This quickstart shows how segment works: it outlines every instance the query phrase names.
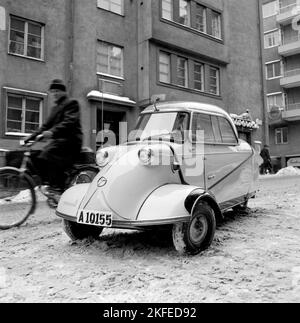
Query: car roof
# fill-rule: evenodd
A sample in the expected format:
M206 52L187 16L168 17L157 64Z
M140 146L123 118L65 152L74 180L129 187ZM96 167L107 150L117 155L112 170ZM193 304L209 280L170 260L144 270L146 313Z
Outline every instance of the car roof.
M199 112L207 114L213 114L222 116L226 118L231 124L237 137L238 137L237 130L232 119L228 113L223 109L215 105L205 103L190 101L171 101L169 102L161 102L156 104L157 109L159 110L158 112L176 111L185 112L183 111L190 112ZM153 103L140 113L143 114L152 113L156 113Z
M214 114L222 115L226 117L229 117L228 113L223 109L215 105L204 103L189 101L172 101L168 102L164 102L158 103L156 105L157 109L161 112L170 111L184 111L191 112L191 111L207 113ZM153 103L152 105L148 106L142 113L156 112L155 111Z

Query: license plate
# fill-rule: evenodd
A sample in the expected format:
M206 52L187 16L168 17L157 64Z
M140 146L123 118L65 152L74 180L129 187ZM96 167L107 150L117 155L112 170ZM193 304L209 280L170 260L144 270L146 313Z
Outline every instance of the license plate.
M80 210L78 214L77 221L77 223L102 227L112 227L113 216L112 213L106 212L92 211L84 210Z

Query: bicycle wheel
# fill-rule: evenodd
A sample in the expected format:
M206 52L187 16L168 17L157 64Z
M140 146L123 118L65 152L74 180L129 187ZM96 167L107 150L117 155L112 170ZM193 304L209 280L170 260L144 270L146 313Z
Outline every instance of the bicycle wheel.
M80 184L91 183L95 177L98 173L99 172L97 168L90 166L84 166L80 168L73 173L69 181L68 186L69 187Z
M25 174L17 169L9 168L0 168L0 229L5 230L14 227L19 226L24 223L29 216L34 213L36 205L36 197L33 184L29 176Z

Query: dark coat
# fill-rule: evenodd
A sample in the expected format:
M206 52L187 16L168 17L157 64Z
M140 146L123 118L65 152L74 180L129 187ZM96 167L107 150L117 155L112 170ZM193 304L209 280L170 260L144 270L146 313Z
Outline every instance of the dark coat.
M264 161L264 162L272 160L271 159L270 154L268 149L267 148L263 148L265 149L262 149L260 156L261 154L261 156Z
M64 96L52 109L51 113L44 124L33 134L31 139L34 139L45 131L52 131L53 136L49 144L44 148L39 157L46 160L60 165L61 166L66 166L72 164L81 151L83 137L80 119L80 109L79 104L76 100L72 100Z

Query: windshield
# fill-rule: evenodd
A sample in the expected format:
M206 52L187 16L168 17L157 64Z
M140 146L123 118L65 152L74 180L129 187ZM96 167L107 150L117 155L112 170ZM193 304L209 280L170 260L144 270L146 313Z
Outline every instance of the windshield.
M185 112L162 112L160 113L153 113L145 114L140 117L136 127L134 131L130 135L129 141L159 139L163 140L181 142L185 140L186 130L188 130L189 120L189 114Z

